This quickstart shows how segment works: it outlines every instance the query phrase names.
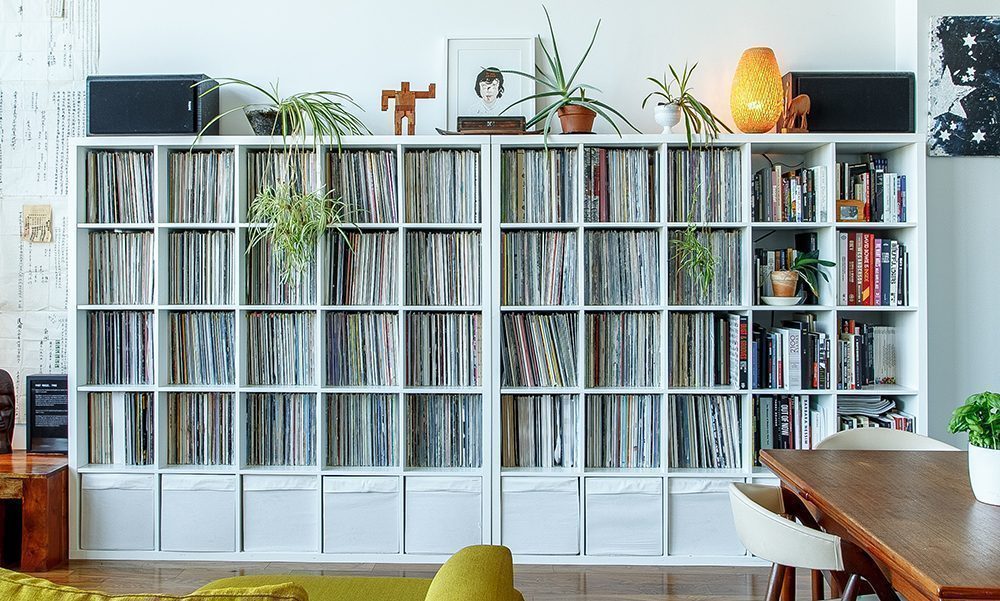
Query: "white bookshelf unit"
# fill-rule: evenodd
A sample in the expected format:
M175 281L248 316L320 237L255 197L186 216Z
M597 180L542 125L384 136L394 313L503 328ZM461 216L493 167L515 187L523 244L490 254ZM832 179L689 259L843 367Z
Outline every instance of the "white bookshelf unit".
M231 153L232 184L215 187L224 210L184 215L172 211L172 157L192 150L192 137L79 138L72 143L76 228L71 267L72 316L70 545L72 558L333 561L441 561L461 546L483 542L509 545L518 561L539 563L742 564L752 561L735 539L725 486L731 481L772 481L772 474L754 465L754 410L761 395L801 395L822 415L826 432L836 432L838 398L857 395L890 397L927 432L924 142L916 135L722 135L714 146L732 153L738 180L724 214L692 216L704 231L724 232L738 259L738 280L720 291L721 304L682 301L670 240L689 223L671 207L672 153L687 148L683 136L551 136L546 154L541 136L345 137L341 151L327 143L308 159L315 181L364 204L381 195L388 203L343 230L355 251L348 257L335 231L320 242L312 272L268 296L247 295L267 272L267 253L247 254L251 158L279 141L257 137L206 137L193 150ZM831 337L830 386L824 389L750 387L717 373L723 384L691 386L679 379L671 360L687 361L672 324L706 314L722 316L718 326L773 327L795 314L814 315L815 328ZM780 307L755 304L754 250L793 247L795 234L814 232L821 257L839 262L840 233L871 232L903 242L909 254L909 304L902 306L843 306L837 266L815 305ZM868 152L887 158L889 171L907 175L907 220L899 224L835 222L835 162L853 162ZM149 152L151 216L92 224L88 214L88 153L127 150ZM750 182L769 161L827 169L823 222L754 222ZM838 391L838 330L841 318L896 328L896 383ZM472 153L474 178L444 177L454 195L478 199L478 210L452 214L447 195L422 208L446 215L433 221L407 205L418 181L411 172L436 151ZM695 410L714 411L713 424L734 426L730 455L716 468L673 455L672 419ZM111 329L103 348L87 335L90 320L128 318L148 328L146 353L133 380L107 366L120 366L129 335ZM92 234L141 234L110 240L142 266L136 276L106 275L91 263ZM172 245L214 244L217 252L203 262L215 286L187 291L196 250L171 269ZM355 155L360 169L388 174L359 195L345 188L332 165ZM631 165L645 174L639 183L625 171L590 171L598 149L631 152ZM545 179L550 193L518 213L504 187ZM505 365L506 351L559 348L559 363ZM625 195L622 207L594 211L594 173ZM299 361L285 378L251 372L251 360L268 367L288 356L297 343ZM300 320L305 335L277 337L256 327L283 319ZM204 321L228 335L208 339L175 335L180 322L193 329ZM525 180L510 178L519 150L543 167ZM136 293L91 295L90 282L107 277ZM463 258L455 270L435 270L432 263L450 248ZM176 445L182 420L195 424L190 445ZM387 270L352 260L362 254L385 262ZM277 429L291 422L306 434L290 436ZM190 354L212 361L207 375ZM639 247L644 260L626 262ZM537 344L515 332L535 332ZM628 349L634 331L643 342ZM431 288L420 274L439 278ZM531 269L540 257L547 269Z

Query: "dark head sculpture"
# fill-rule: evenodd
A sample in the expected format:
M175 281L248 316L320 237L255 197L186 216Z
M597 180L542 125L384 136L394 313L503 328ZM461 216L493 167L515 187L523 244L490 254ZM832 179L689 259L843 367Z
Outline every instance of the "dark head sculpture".
M12 445L15 417L15 392L13 380L8 372L4 370L0 370L0 454L8 454L12 452Z

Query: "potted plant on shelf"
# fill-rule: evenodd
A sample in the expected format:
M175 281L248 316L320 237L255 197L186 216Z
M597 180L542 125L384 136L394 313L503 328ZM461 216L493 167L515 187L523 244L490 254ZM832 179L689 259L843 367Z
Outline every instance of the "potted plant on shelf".
M535 75L514 70L501 71L528 78L541 85L546 90L525 97L507 107L504 112L521 103L541 99L551 102L540 110L525 124L528 129L542 122L543 134L547 137L550 131L552 119L558 115L563 133L591 133L596 116L601 117L609 123L620 136L621 132L611 115L615 115L638 133L638 129L617 110L603 102L588 95L588 91L601 91L594 86L575 80L593 46L602 21L597 23L589 45L576 67L569 71L564 67L549 14L547 8L543 7L552 40L551 52L539 36L539 44L545 57L550 73L545 73L540 70Z
M276 84L271 84L270 90L243 80L221 77L204 95L226 85L244 86L262 94L269 100L267 104L246 104L229 109L211 120L199 134L197 141L207 128L223 117L236 111L243 111L256 134L280 136L281 142L279 146L268 145L267 170L275 175L273 182L262 187L248 204L248 221L259 226L250 230L247 253L265 238L270 240L283 279L288 282L303 272L315 257L316 244L328 227L344 236L341 226L349 223L349 213L342 199L323 189L307 190L305 181L299 177L299 165L308 164L308 150L318 148L323 140L333 139L340 149L342 136L372 133L350 110L351 106L362 110L347 94L331 91L304 92L281 98Z
M979 501L993 505L1000 505L1000 394L987 391L967 397L964 404L955 409L949 424L949 431L953 433L968 432L969 440L969 448L968 452L970 481L974 494Z
M803 252L797 252L793 261L788 269L771 271L770 278L774 297L781 299L796 299L800 283L804 283L805 287L818 298L819 294L819 278L821 277L829 283L829 277L824 268L836 266L834 262L820 259L818 250ZM780 304L779 301L773 304Z
M643 101L641 108L645 108L650 99L656 97L663 98L654 108L654 116L657 123L663 127L663 134L672 133L672 128L678 124L683 115L685 123L688 148L693 146L693 134L704 134L705 140L712 141L724 130L731 133L731 129L724 123L704 104L695 97L689 84L690 78L697 66L696 63L689 68L686 64L680 76L672 65L667 65L672 79L669 80L665 72L662 80L651 77L645 78L656 85L657 89L647 95ZM676 84L677 89L676 94L673 89Z

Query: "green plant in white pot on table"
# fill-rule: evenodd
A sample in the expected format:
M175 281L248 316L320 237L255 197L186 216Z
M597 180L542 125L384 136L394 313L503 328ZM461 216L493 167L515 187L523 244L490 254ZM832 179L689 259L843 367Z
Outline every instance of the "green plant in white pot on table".
M948 428L952 433L967 432L969 437L969 469L971 485L976 498L981 502L994 505L1000 505L1000 394L987 391L967 397L964 404L955 409Z

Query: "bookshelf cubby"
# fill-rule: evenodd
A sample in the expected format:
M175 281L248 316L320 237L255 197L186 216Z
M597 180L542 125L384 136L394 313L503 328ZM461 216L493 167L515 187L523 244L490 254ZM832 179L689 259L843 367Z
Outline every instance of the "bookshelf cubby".
M73 141L76 238L72 251L71 488L71 551L73 558L186 559L203 556L196 532L177 532L164 520L179 497L193 503L207 490L232 502L232 547L211 552L219 560L364 561L441 561L460 544L503 542L524 562L679 564L752 564L733 536L699 543L695 525L729 520L724 487L731 481L767 481L772 474L755 464L764 414L786 405L815 438L864 421L856 416L880 409L927 432L923 144L917 135L723 135L712 148L687 149L683 136L551 136L546 150L540 136L353 137L305 150L290 169L301 189L327 187L346 201L352 226L323 235L305 275L282 281L266 242L248 250L260 225L247 219L254 194L288 163L267 153L276 140L254 137L187 138L90 138ZM909 295L887 306L844 303L840 240L866 234L905 246ZM836 164L866 165L871 154L882 171L906 177L906 213L900 222L837 222ZM764 304L760 258L805 244L838 263L812 303L785 307ZM152 508L142 548L113 548L80 534L80 516L115 511L116 485L139 496ZM678 268L674 242L691 222L720 259L714 284L705 292ZM354 521L344 495L366 495L378 506L382 529L356 550L339 537L338 525ZM754 344L764 339L781 352L796 339L802 347L799 378L767 369ZM287 507L279 528L247 527L271 501ZM763 182L774 179L788 187L788 206L761 196ZM605 535L610 532L643 539L635 555ZM320 533L290 541L278 532L303 529ZM435 525L443 514L456 522L448 535Z

